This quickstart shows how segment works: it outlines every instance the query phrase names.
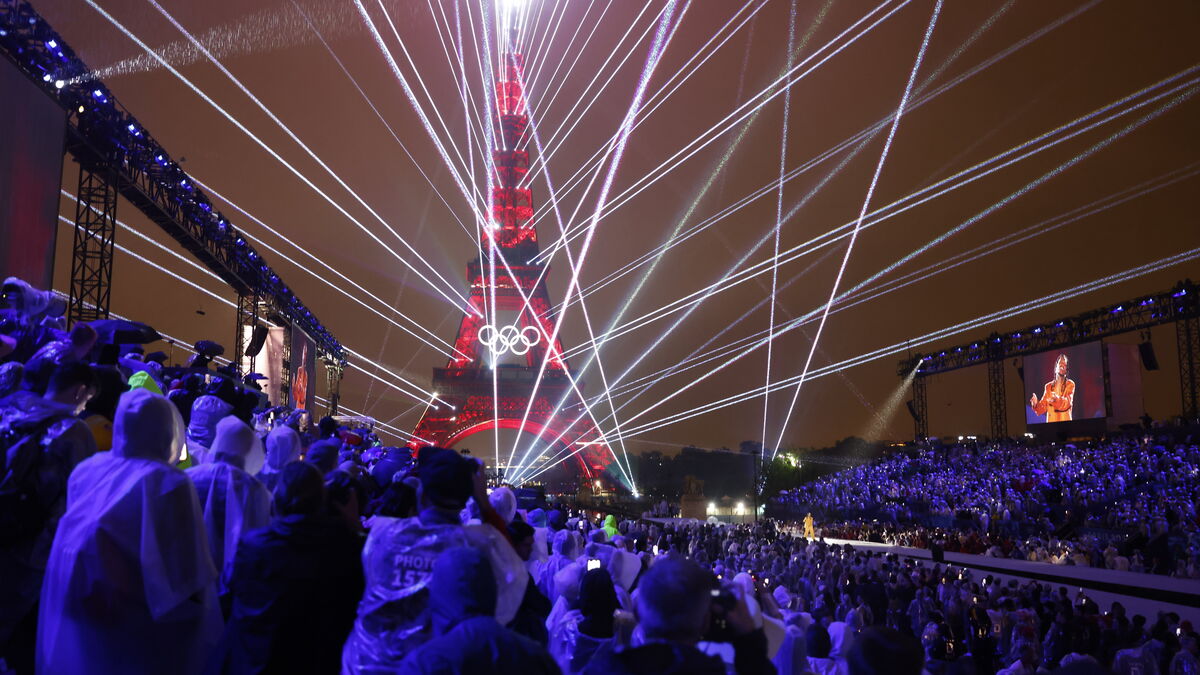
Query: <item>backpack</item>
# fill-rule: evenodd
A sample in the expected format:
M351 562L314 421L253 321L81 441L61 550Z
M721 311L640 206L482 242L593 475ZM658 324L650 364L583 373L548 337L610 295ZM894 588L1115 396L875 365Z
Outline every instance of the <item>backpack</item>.
M46 488L39 483L39 472L45 460L44 442L46 434L52 425L66 418L64 414L52 414L39 419L20 420L0 425L0 546L5 547L34 538L44 529L51 507L60 495L62 488L53 490L54 494L41 494Z

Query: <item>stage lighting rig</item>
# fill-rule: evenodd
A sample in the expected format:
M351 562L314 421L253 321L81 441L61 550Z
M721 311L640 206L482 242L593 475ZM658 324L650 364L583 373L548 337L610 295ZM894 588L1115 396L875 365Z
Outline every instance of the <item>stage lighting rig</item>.
M67 149L86 171L103 174L119 192L242 296L258 298L269 313L301 329L313 339L322 358L340 368L348 362L344 348L225 218L174 159L118 101L27 0L0 0L0 51L67 112Z

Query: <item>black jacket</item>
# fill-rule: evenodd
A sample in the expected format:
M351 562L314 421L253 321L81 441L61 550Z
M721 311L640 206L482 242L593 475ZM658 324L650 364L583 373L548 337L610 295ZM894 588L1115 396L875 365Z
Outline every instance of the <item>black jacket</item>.
M274 519L268 527L250 532L241 539L232 567L228 590L232 600L231 615L220 644L209 666L209 672L232 673L338 673L343 645L353 625L365 585L361 560L363 538L349 530L341 520L320 516L287 516Z

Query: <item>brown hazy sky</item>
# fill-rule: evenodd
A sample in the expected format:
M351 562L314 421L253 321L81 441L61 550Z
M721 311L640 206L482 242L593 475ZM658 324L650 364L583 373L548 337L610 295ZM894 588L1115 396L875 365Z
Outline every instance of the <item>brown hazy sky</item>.
M814 369L1200 246L1196 196L1200 190L1200 102L1193 95L1113 141L1108 139L1173 98L1162 98L861 232L840 285L844 291L967 221L973 223L878 279L880 285L918 271L910 285L830 316L812 363ZM1190 0L949 1L945 3L918 75L914 102L1015 46L1016 50L903 115L870 205L872 211L1180 72L1171 87L1200 77L1200 3ZM363 301L407 326L400 312L451 342L460 316L429 284L405 269L399 256L431 275L410 251L205 58L146 0L95 0L132 33L177 64L178 70L386 243L379 245L165 69L139 67L140 48L82 0L39 0L35 5L92 68L103 69L109 87L191 174L283 234L278 238L221 199L214 199L235 224L339 285L348 285L301 258L297 246L322 258L379 298ZM211 48L229 70L460 293L465 293L464 266L476 246L456 219L473 228L470 210L351 1L157 0L180 24ZM531 99L544 142L562 127L548 166L565 214L590 215L598 190L562 189L571 176L618 128L632 97L662 3L609 2L530 2ZM775 80L786 64L790 2L771 0L738 30L720 32L720 47L664 101L664 86L733 16L746 17L762 2L693 0L646 90L654 108L632 134L612 187L614 198ZM720 163L744 125L737 125L600 221L581 279L585 289L664 241L716 171L717 177L683 226L685 230L779 178L783 96L765 106L725 164ZM785 165L790 170L804 164L896 110L934 6L929 0L890 1L881 12L898 11L791 87ZM366 4L423 105L447 143L474 156L477 180L484 177L479 150L468 148L457 72L439 39L451 40L456 4L451 0L368 0ZM902 407L880 427L876 419L897 387L896 354L804 384L784 444L823 445L852 433L907 438L912 424ZM622 320L626 322L719 280L776 222L776 192L772 191L666 253ZM429 386L430 368L442 365L446 354L427 347L292 263L267 252L267 259L344 344L369 358L353 361ZM783 188L785 214L819 187L780 232L784 251L857 218L884 145L884 132L848 160L849 150L824 158ZM118 257L112 307L188 341L206 337L232 342L233 309L128 257ZM733 322L770 294L769 272L709 298L629 373L632 380L668 368L723 329L715 347L767 328L767 305ZM710 367L661 378L619 413L623 427L657 420L763 384L767 356L762 348L648 412ZM631 451L663 444L731 445L761 436L763 401L761 397L634 437ZM1195 260L931 344L924 351L1162 289L1200 271ZM779 267L778 321L822 307L846 249L843 240ZM986 432L985 373L972 370L936 377L930 390L933 433ZM877 5L872 1L797 1L797 58L823 57L829 44ZM416 424L419 403L352 369L342 386L344 405L406 429ZM1168 327L1153 334L1163 370L1147 375L1146 408L1158 418L1179 413L1174 334ZM676 314L605 343L600 356L611 381L658 340ZM638 284L641 269L586 297L593 328L601 333ZM814 323L775 340L772 379L799 374L816 327ZM1145 194L999 248L1014 233L1138 186ZM468 86L476 99L483 93L474 43L481 38L478 1L459 2L466 41ZM230 291L134 237L121 234L118 242L232 300ZM790 387L769 400L768 437L777 435L792 395ZM570 275L561 252L551 261L550 294L561 301ZM1010 431L1021 431L1022 386L1010 366ZM568 347L586 342L588 332L573 306L562 331ZM118 216L155 240L175 246L126 203ZM938 274L925 269L982 245L985 256ZM58 280L64 288L70 238L61 230ZM419 84L384 16L386 10L421 75ZM549 217L538 226L544 248L558 233ZM535 203L547 209L548 189L541 179L533 184ZM584 375L589 394L601 390L595 368ZM771 256L770 240L745 265ZM63 186L74 191L74 168L67 164Z

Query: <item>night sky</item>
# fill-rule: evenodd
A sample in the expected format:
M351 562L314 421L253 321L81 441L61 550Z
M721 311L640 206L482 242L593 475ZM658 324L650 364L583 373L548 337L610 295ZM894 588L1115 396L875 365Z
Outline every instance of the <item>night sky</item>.
M838 289L847 292L932 241L946 238L868 283L864 289L909 285L829 315L812 360L813 370L1199 247L1200 139L1200 3L1193 1L949 1L943 6L868 207L872 212L960 172L977 177L977 164L1069 124L1031 149L1061 142L860 231ZM404 326L417 322L451 343L461 314L437 292L467 294L463 267L475 252L473 214L352 1L156 0L379 216L374 216L174 28L149 0L94 0L386 244L382 247L138 46L84 0L38 0L36 7L157 139L200 181L231 222L300 263L257 248L343 344L366 357L351 360L388 380L394 372L428 389L432 367L445 365L446 352L425 345L325 283L333 283ZM784 252L858 219L888 136L887 124L853 155L859 140L829 155L822 154L896 113L934 9L930 0L890 1L847 34L877 3L846 0L796 1L792 64L816 64L882 15L897 11L791 85L786 131L783 95L719 136L705 132L775 82L787 66L791 2L692 1L675 6L678 23L646 90L646 103L614 178L607 216L600 219L580 279L585 290L665 242L684 216L683 232L765 187L756 200L669 249L635 297L644 267L586 295L587 315L600 335L632 295L623 324L716 282L759 242L743 269L772 257L782 139L786 170L809 167L783 187L780 247ZM621 126L644 68L663 2L531 2L523 40L533 82L528 94L543 143L554 147L548 166L564 218L585 224L596 206L600 180L565 189L573 175ZM478 1L363 0L457 168L473 154L476 181L484 182L483 153L467 143L454 31L456 8L462 21L467 85L475 102L483 96L477 44L484 39ZM900 352L803 384L783 445L822 446L851 434L908 439L913 426L896 393ZM603 344L600 355L610 383L650 348L626 380L655 375L727 329L707 350L767 329L772 273L766 272L712 296L667 336L678 312ZM111 308L188 342L209 337L232 347L234 312L230 306L118 252ZM721 360L668 377L649 377L650 387L617 415L627 429L764 385L765 347L684 391ZM633 436L628 450L729 446L762 435L763 398L758 398ZM914 348L923 352L1153 292L1200 272L1196 259ZM846 238L779 266L776 323L825 307L846 251ZM985 373L979 368L935 377L929 389L932 433L987 433ZM352 369L342 384L343 406L411 430L424 404ZM1162 370L1146 374L1145 409L1156 418L1179 414L1174 328L1152 334ZM814 322L776 338L772 350L772 381L800 374L818 325ZM230 289L126 231L117 242L233 302ZM713 141L626 202L625 191L697 138ZM543 250L559 236L544 179L533 184ZM1023 431L1021 405L1030 393L1008 364L1009 432ZM119 219L173 251L178 247L125 202ZM794 386L770 398L767 442L779 435ZM551 260L550 296L562 301L571 269L561 251ZM587 343L588 330L575 304L562 327L566 347ZM67 288L70 235L61 227L56 287ZM297 247L334 266L376 299L311 262ZM595 366L583 375L589 395L603 390ZM1085 122L1078 119L1144 89L1144 93ZM76 169L67 161L62 185L74 192ZM71 219L74 201L63 198L62 214ZM273 235L238 208L274 227Z

